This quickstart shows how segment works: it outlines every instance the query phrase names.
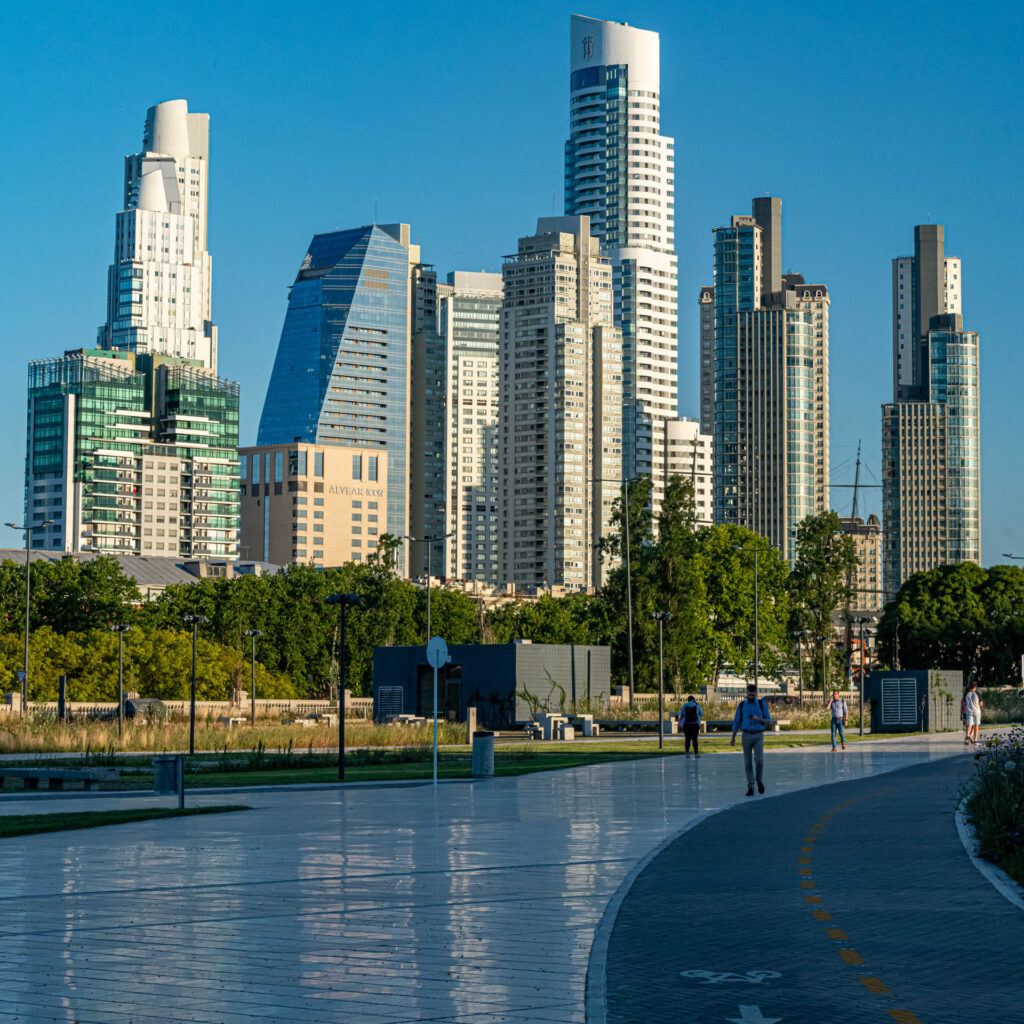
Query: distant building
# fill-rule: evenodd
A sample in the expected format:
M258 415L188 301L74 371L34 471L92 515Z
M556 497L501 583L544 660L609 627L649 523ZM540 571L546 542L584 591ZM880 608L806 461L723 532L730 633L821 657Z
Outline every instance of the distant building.
M46 530L33 531L33 545L41 549L199 558L235 558L239 539L237 455L239 386L194 361L167 356L84 349L29 363L26 481L26 516L29 523L53 522Z
M698 421L691 419L665 420L664 430L666 485L674 477L679 476L689 481L693 488L697 526L710 526L713 522L713 463L712 458L713 438L701 432Z
M842 532L853 538L858 563L854 580L854 596L851 611L858 614L881 611L883 607L882 584L882 526L877 516L871 513L866 521L861 517L844 517L840 519Z
M141 152L125 157L123 209L117 214L114 262L108 273L107 322L99 329L98 344L101 348L192 359L214 370L217 366L217 329L211 315L212 260L207 248L209 166L209 114L189 112L185 99L159 103L147 111Z
M288 445L270 445L241 448L239 454L241 505L241 556L282 565L293 563L309 563L321 566L335 566L348 562L376 561L378 538L384 531L387 505L387 451L378 447L362 448L294 442Z
M699 383L700 417L700 429L702 433L713 437L715 428L715 290L713 286L703 286L700 290L698 303L699 313L699 347L700 369Z
M734 215L729 225L714 229L715 415L715 522L745 527L766 537L791 563L796 556L796 531L802 519L829 508L829 291L825 284L808 284L800 274L782 272L781 199L768 196L753 199L751 215Z
M612 505L620 494L622 477L622 336L613 325L612 266L600 253L598 240L592 237L587 216L538 219L536 235L520 238L517 253L509 257L503 267L504 297L501 311L499 361L501 393L499 443L501 466L501 527L500 582L529 586L562 586L579 592L600 586L603 568L597 544L609 533Z
M601 253L611 262L615 305L613 322L622 328L622 473L629 480L648 473L653 482L652 505L657 516L665 480L662 452L663 421L676 418L678 381L677 328L677 260L674 241L674 140L660 133L660 41L657 33L622 23L572 15L570 30L570 135L565 145L565 215L572 217L587 216L590 233L601 241Z
M285 320L258 429L257 446L286 446L295 442L374 450L386 457L386 519L380 526L401 539L409 532L411 414L410 409L411 343L417 289L412 278L422 273L418 245L411 244L408 224L372 225L314 236L292 286ZM407 552L404 547L397 552L399 572L405 574Z
M444 532L453 534L443 544L444 559L437 564L450 578L494 583L498 581L500 464L498 454L499 386L499 319L502 300L501 274L457 271L448 274L447 283L438 285L439 324L446 351L442 431L444 438L445 506Z
M894 400L882 406L883 554L885 598L890 601L910 575L951 563L969 561L981 563L979 335L964 329L961 313L962 284L960 259L945 257L943 225L920 225L915 228L915 255L893 260Z

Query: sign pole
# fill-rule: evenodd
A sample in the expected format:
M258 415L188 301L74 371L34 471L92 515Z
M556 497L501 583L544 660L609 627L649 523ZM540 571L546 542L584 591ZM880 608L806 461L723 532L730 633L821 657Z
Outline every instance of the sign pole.
M428 643L426 649L427 662L433 667L433 724L434 728L433 749L433 783L436 788L437 782L438 740L438 669L448 661L448 650L445 641L440 637L432 637Z
M438 724L437 711L438 689L437 681L438 677L438 669L436 665L433 668L433 783L436 788L437 784L438 742Z

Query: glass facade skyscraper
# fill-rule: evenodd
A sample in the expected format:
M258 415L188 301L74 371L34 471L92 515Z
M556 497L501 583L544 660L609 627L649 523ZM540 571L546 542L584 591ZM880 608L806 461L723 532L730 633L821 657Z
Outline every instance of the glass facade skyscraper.
M313 237L294 282L258 430L258 445L278 445L297 441L364 448L379 447L387 451L387 530L401 537L407 532L409 483L410 267L419 263L418 246L410 245L408 224L384 226L370 225Z

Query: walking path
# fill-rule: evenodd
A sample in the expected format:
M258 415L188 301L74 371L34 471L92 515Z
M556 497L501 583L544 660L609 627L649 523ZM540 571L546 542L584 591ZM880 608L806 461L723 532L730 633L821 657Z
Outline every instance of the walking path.
M641 860L695 819L743 798L742 763L737 755L713 754L698 761L672 757L460 784L308 790L189 793L190 803L250 803L252 812L156 821L0 841L0 1020L128 1024L279 1022L499 1024L583 1021L590 953L608 903ZM767 756L770 795L869 776L961 753L961 740L955 735L851 746L841 756L818 750L771 751ZM93 800L38 796L3 800L2 813L139 805L139 800L100 795ZM766 879L753 857L749 870L767 891L787 888L790 878ZM770 817L779 800L755 801L741 812ZM965 856L949 892L974 875ZM838 800L830 787L807 796L830 806ZM647 966L633 978L639 988L653 977ZM706 963L690 949L685 962L698 969ZM957 946L949 934L939 939L942 954ZM152 803L171 807L173 796Z
M751 801L706 820L670 844L640 874L623 901L607 946L607 1024L744 1021L823 1022L994 1022L1024 1019L1020 995L1024 990L1024 914L998 892L968 860L953 817L963 782L974 767L970 758L958 758L915 766L889 775L807 790L770 801Z

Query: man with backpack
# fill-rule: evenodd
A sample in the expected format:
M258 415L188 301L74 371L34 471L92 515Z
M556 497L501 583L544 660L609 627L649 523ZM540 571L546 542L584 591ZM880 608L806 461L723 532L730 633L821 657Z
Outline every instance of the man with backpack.
M740 702L736 709L731 740L731 745L735 745L737 732L742 732L742 746L745 772L748 785L746 796L753 796L755 780L759 793L764 793L763 770L764 734L771 721L771 716L763 700L758 698L756 686L751 684L747 686L746 700Z
M682 706L679 716L679 721L685 740L685 756L690 757L690 747L692 742L695 757L700 758L698 743L702 710L691 694Z

